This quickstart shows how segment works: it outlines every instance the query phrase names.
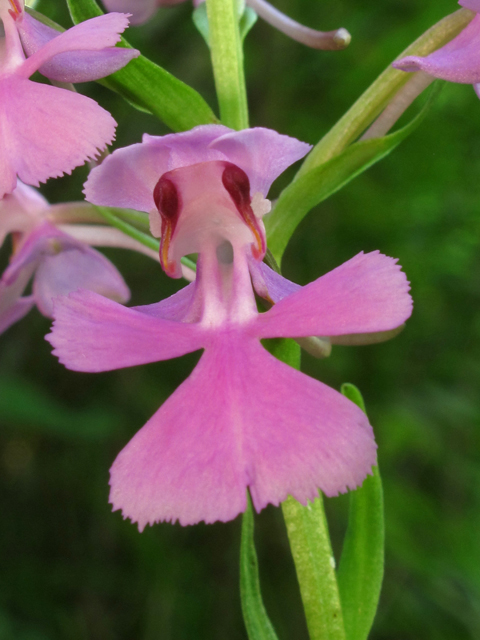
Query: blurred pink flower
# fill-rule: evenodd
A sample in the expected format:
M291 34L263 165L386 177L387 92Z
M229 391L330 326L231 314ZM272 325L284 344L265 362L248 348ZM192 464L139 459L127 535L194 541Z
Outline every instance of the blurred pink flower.
M0 198L14 190L18 176L25 183L37 186L50 177L58 177L97 155L99 151L113 141L116 124L111 115L90 98L65 89L29 81L29 77L38 70L48 77L65 82L80 81L101 77L126 64L137 52L133 50L115 52L113 47L128 24L128 16L111 14L86 21L62 33L46 28L25 13L22 0L0 0L0 18L3 22L5 35L0 37L0 121L3 125L0 140ZM25 57L22 40L29 58Z
M270 208L265 197L274 179L309 150L309 145L262 127L238 132L214 125L198 127L189 132L158 137L145 136L142 143L118 150L92 171L84 189L88 199L96 204L136 208L150 213L152 232L162 234L161 261L167 274L178 277L181 256L198 252L197 280L166 300L147 306L126 308L91 292L79 291L55 300L53 332L47 337L60 361L72 370L98 372L174 358L203 348L205 352L191 375L162 406L117 457L111 469L111 504L143 529L147 523L177 519L183 524L229 520L245 509L247 487L257 511L271 503L277 505L290 494L304 504L317 496L319 488L330 496L358 487L376 462L376 447L372 429L364 413L338 392L277 360L262 347L260 339L281 337L334 336L385 331L400 326L412 313L408 282L395 261L376 252L359 255L306 287L299 287L268 268L262 261L265 251L265 232L262 217ZM264 313L258 313L254 290L276 305Z
M119 272L102 254L57 228L52 219L51 213L54 208L35 190L19 182L17 188L0 202L0 246L8 234L13 234L14 252L9 265L0 279L0 333L22 318L35 304L43 315L52 317L52 299L61 294L66 294L79 288L92 290L120 302L127 302L131 294ZM22 295L33 276L33 286L31 295ZM68 210L69 204L61 205L61 210ZM78 207L78 203L71 203L71 207Z
M436 78L458 83L472 84L478 96L480 97L480 15L476 15L466 28L457 36L444 46L425 57L417 56L408 56L392 63L395 68L408 72L422 71ZM480 14L480 0L460 0L459 4Z

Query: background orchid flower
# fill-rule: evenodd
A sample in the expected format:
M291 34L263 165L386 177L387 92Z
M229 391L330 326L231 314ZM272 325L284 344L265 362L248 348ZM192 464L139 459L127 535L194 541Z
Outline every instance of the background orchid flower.
M161 263L167 274L177 278L182 254L199 254L196 281L158 304L127 309L92 292L78 291L55 301L53 332L47 337L60 361L73 370L98 372L173 358L202 348L204 352L195 370L121 452L112 466L110 503L142 528L148 523L178 519L182 525L231 519L246 508L247 487L257 511L271 503L277 505L290 494L303 503L315 499L319 488L330 496L359 485L376 462L376 447L372 430L364 413L338 392L274 359L259 342L264 338L346 334L389 330L402 324L412 312L407 280L394 260L376 252L359 255L306 287L297 287L261 263L266 250L262 216L268 209L264 199L273 180L289 165L306 154L310 146L270 130L258 128L236 132L221 126L201 126L189 132L157 138L145 135L142 143L116 151L91 173L84 189L88 199L96 203L137 208L150 213L153 230L161 230ZM252 280L260 294L282 298L270 311L258 314Z
M478 96L480 97L480 14L480 0L460 0L459 5L478 13L462 32L444 46L427 56L408 56L394 62L393 67L408 72L422 71L433 77L457 83L472 84Z
M249 6L267 22L293 39L315 49L332 50L343 49L348 46L351 40L351 36L347 30L342 28L327 32L315 30L298 23L281 12L265 0L246 0L245 4ZM159 7L177 4L185 0L102 0L108 11L132 13L132 24L137 25L145 22L152 17ZM205 0L193 0L194 6L198 6Z
M14 249L10 263L0 279L0 333L22 318L35 304L43 315L52 317L52 299L61 294L65 294L80 287L91 290L121 302L129 301L130 292L118 270L102 254L57 228L50 219L50 205L37 191L19 182L17 188L0 202L0 245L4 240L6 235L12 232ZM31 295L21 297L32 277L33 283Z
M99 151L113 141L116 124L111 115L90 98L64 89L33 82L28 79L35 71L40 70L50 77L66 81L91 79L103 71L109 73L117 68L120 61L125 65L136 52L113 54L111 50L128 24L127 15L111 14L89 20L53 37L26 18L22 0L0 0L0 18L3 22L5 36L0 38L0 120L4 129L0 141L0 198L14 190L18 176L25 183L37 186L50 177L58 177L97 155ZM19 33L28 44L27 51L34 52L26 59ZM93 65L93 73L82 67L92 65L96 55L100 56Z

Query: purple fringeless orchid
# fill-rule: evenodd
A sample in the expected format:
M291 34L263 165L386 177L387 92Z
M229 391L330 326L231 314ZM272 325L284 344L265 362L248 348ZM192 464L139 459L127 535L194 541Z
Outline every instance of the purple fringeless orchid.
M293 39L314 49L331 50L338 50L346 48L352 40L348 31L342 28L327 32L315 30L298 23L281 12L265 0L244 0L243 7L245 3L267 22ZM186 1L184 0L101 0L108 11L118 11L132 14L132 25L142 24L151 18L160 6L171 6ZM197 7L206 0L193 0L193 4Z
M12 234L14 251L9 265L0 279L0 333L22 318L36 305L40 312L47 317L52 317L52 299L62 294L66 294L79 288L89 289L121 302L127 302L130 296L129 290L118 270L103 255L58 226L55 221L82 207L86 203L69 203L51 206L36 190L19 182L15 190L0 201L0 247L8 234ZM31 295L22 295L33 276L33 285ZM93 236L90 228L86 227L92 238L96 238L102 245L108 243L106 239ZM76 229L68 225L73 234Z
M116 124L111 115L90 98L62 88L30 81L30 76L37 70L55 81L68 82L83 82L105 76L122 67L140 52L130 49L118 49L113 47L128 24L128 16L114 13L89 20L60 33L35 20L25 12L23 0L0 0L0 20L3 24L4 35L0 35L0 121L3 125L0 140L0 198L14 190L18 177L25 183L37 186L51 177L58 177L94 157L113 140Z
M465 8L472 10L477 14L462 32L444 46L425 57L417 56L408 56L394 62L393 67L408 72L422 71L433 77L456 83L472 84L479 98L480 96L480 14L480 0L460 0L459 4Z
M127 308L90 291L78 291L55 300L53 332L47 337L63 365L76 371L99 372L169 359L201 349L205 350L193 372L118 455L111 469L111 503L140 527L164 520L188 524L230 520L245 509L247 488L258 511L270 503L277 505L291 495L304 504L317 496L319 487L328 497L359 486L377 460L373 431L364 413L340 393L277 360L260 344L263 338L349 335L393 330L410 316L412 306L408 283L395 260L377 253L361 254L303 288L280 276L262 262L266 248L262 217L270 208L265 197L274 178L310 150L307 144L261 127L237 132L220 125L208 125L185 133L156 137L145 135L142 143L117 150L91 173L85 187L86 198L95 204L134 208L150 213L152 231L161 235L161 263L168 276L179 277L181 256L198 252L196 280L169 298L153 305ZM257 311L255 292L276 304L263 314Z

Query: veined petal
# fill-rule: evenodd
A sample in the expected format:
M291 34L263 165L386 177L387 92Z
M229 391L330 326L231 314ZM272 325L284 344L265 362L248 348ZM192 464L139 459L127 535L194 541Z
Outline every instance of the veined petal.
M383 255L377 251L367 254L361 253L337 268L279 301L272 309L259 315L251 327L252 334L262 337L283 337L330 336L388 331L402 325L411 314L412 302L409 292L409 284L404 273L394 259Z
M432 76L453 82L471 84L480 83L480 15L476 15L464 30L446 45L426 57L408 56L393 63L394 68L409 72L421 70Z
M84 187L84 193L87 200L95 205L135 209L139 211L150 212L155 206L153 195L153 190L160 176L167 170L168 162L168 149L158 150L154 146L138 143L128 147L117 149L98 166L91 171Z
M125 48L108 47L98 51L76 51L58 54L39 68L40 73L49 78L58 82L73 83L90 81L105 77L125 66L130 60L139 55L138 50ZM60 32L42 23L25 13L17 26L26 55L31 56L54 38L59 37Z
M86 289L116 301L124 303L130 299L130 292L123 278L115 266L99 252L80 242L71 240L66 240L66 236L58 240L60 246L66 241L69 247L55 254L46 255L36 270L33 291L39 311L45 316L52 317L53 313L53 300L58 296L67 294L78 289Z
M120 35L128 26L128 15L116 13L110 13L105 15L93 18L74 26L51 40L28 58L18 70L18 73L26 77L30 76L43 65L58 54L75 51L98 51L105 48L114 46L120 39Z
M308 153L312 146L296 139L269 129L257 127L240 131L231 131L214 140L210 145L211 148L222 152L227 160L240 167L249 176L252 195L259 191L265 197L272 183L285 169Z
M116 123L111 116L94 101L80 94L11 76L0 80L0 92L2 99L0 106L0 126L2 133L0 140L0 198L15 188L16 174L23 182L37 186L51 177L58 177L96 156L98 152L113 140Z
M304 504L317 496L319 487L329 496L359 485L375 464L376 450L372 431L365 414L335 391L276 360L254 340L240 334L225 335L208 346L195 370L121 452L112 466L110 502L138 524L141 531L146 524L164 520L179 520L181 524L230 520L246 508L246 487L249 487L257 511L271 503L277 505L290 494Z
M178 357L202 348L205 341L205 332L196 325L160 319L123 306L93 292L82 290L57 298L54 303L54 321L52 331L46 338L54 348L53 352L66 367L74 370L94 372L106 371Z

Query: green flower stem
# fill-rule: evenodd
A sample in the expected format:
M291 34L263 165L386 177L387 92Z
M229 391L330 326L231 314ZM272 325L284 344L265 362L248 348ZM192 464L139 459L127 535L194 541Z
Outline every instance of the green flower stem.
M322 496L320 495L315 501L304 506L289 496L281 505L295 565L308 628L311 640L346 640L339 592L335 570L335 566L323 504ZM296 369L300 369L300 346L292 339L275 339L263 341L264 346L277 358Z
M96 207L96 209L103 218L113 226L132 238L136 240L145 246L159 253L159 241L136 228L127 222L121 219L112 211L116 211L105 207ZM181 260L183 265L195 271L196 269L196 264L188 258L184 257Z
M239 29L239 18L236 0L206 0L207 12L209 27L209 38L211 55L216 89L219 103L221 120L224 125L238 130L248 127L248 112L243 62L243 53Z
M396 92L411 78L411 74L395 69L390 65L362 95L338 122L322 139L309 154L298 172L297 177L301 176L311 169L324 163L340 153L364 131L375 119L392 99ZM443 46L452 39L467 26L474 16L474 12L466 9L460 9L440 21L428 30L399 55L397 59L410 55L424 56Z
M335 571L335 564L321 495L316 500L305 507L290 497L282 504L282 508L295 565L307 622L310 640L346 640L340 598Z

